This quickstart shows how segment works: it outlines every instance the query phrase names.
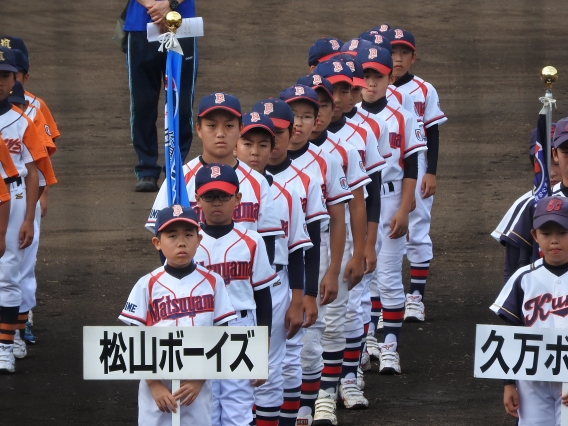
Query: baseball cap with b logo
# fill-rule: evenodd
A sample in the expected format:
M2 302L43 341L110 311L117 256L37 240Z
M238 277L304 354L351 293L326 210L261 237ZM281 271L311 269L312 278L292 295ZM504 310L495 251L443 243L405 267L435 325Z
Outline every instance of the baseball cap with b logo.
M364 72L363 67L360 62L357 61L355 57L347 54L340 54L334 58L342 61L346 63L351 70L353 75L353 85L365 88L367 88L367 85L364 79Z
M336 38L332 37L325 37L318 40L311 46L309 50L308 63L309 66L316 65L320 62L327 60L339 53L341 48L344 43L340 40Z
M378 26L372 28L370 31L376 31L382 33L384 33L390 30L391 29L390 25L386 23L383 23Z
M16 67L16 62L14 54L10 48L0 46L0 71L7 71L16 73L18 70Z
M340 82L344 82L353 87L353 74L350 68L345 62L338 60L333 59L333 60L322 62L314 69L313 73L321 76L329 81L332 85Z
M189 207L183 207L180 205L176 205L169 207L167 207L159 211L155 223L155 233L156 235L166 227L172 223L180 221L188 223L198 228L199 228L199 221L197 216L193 209Z
M210 163L200 168L195 176L195 186L196 194L200 196L209 191L218 190L232 195L237 193L239 189L239 179L234 169L226 164L216 163Z
M214 110L221 109L228 111L238 117L241 117L241 108L239 100L233 95L222 92L217 92L205 96L200 100L198 108L198 116L202 117Z
M252 108L252 112L257 112L270 118L274 126L282 129L287 128L294 123L294 115L289 105L281 99L273 98L268 98L255 104Z
M269 132L273 136L275 136L274 125L272 121L268 116L256 111L251 111L243 116L243 128L240 135L242 135L254 128L261 128Z
M308 86L315 90L324 90L333 101L333 87L331 83L327 79L323 77L318 74L311 74L299 78L296 83Z
M297 84L284 90L280 94L280 98L287 103L299 100L304 100L313 103L319 112L320 105L317 94L314 89L308 86L300 84Z
M413 34L408 31L398 28L392 29L383 34L390 40L391 45L402 44L412 48L412 50L416 50L416 45L415 40Z
M391 44L389 40L385 35L380 33L376 31L369 31L359 35L359 38L366 40L372 43L388 50L392 55L392 48Z
M568 117L565 117L557 122L553 137L552 144L554 148L559 148L563 144L568 141Z
M374 47L360 49L355 59L361 63L364 69L371 68L385 75L387 75L391 73L393 65L391 53L389 51L378 46L372 46Z
M561 197L546 197L538 201L533 218L533 228L538 229L546 223L551 221L557 223L564 228L568 230L568 199Z
M341 49L341 53L350 55L355 57L359 49L366 47L370 47L373 45L370 41L359 38L355 38L343 44Z

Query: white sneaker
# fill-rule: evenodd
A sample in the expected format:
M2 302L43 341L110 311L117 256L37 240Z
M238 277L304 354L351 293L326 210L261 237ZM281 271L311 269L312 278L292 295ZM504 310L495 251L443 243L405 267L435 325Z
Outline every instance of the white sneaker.
M0 373L15 373L15 359L13 353L13 345L0 344Z
M376 337L372 336L373 335L368 335L366 341L366 348L371 360L376 360L380 358L380 354L379 345L377 340Z
M362 352L360 364L360 368L363 372L368 371L372 368L370 357L370 356L366 349Z
M313 419L311 415L308 415L304 416L298 416L296 420L296 426L311 426L313 421Z
M22 340L18 332L17 332L14 339L13 354L15 358L21 359L25 357L26 357L27 353L26 343Z
M341 379L339 386L339 395L344 405L348 409L363 409L367 408L369 404L368 400L364 397L363 393L357 385L357 379Z
M315 410L313 424L315 426L326 425L330 425L334 426L338 424L336 413L336 394L330 394L325 391L320 389L315 404Z
M392 343L383 343L379 345L380 353L380 362L379 373L387 375L397 374L401 374L400 360L398 352L396 352L397 344L396 342Z
M359 367L358 366L357 375L357 386L360 390L364 390L365 387L364 374L363 370Z
M380 312L377 326L377 330L382 330L384 327L383 316L382 309L381 312Z
M420 294L416 295L412 294L406 294L406 302L405 307L404 320L410 322L421 322L425 321L425 310L424 305L422 301L422 297Z

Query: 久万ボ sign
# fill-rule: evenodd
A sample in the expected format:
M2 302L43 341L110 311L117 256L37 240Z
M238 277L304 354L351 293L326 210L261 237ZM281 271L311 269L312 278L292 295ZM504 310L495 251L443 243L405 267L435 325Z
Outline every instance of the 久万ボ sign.
M268 327L141 327L131 326L109 327L83 327L83 354L84 380L173 379L266 379L268 375Z

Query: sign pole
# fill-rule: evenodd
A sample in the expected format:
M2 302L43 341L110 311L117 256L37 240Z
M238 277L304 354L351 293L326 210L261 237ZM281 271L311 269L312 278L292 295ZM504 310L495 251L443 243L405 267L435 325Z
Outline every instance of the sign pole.
M172 412L172 426L181 426L181 400L180 400L177 407L176 412ZM172 387L171 391L173 395L180 387L180 382L182 382L178 379L173 379L172 382Z

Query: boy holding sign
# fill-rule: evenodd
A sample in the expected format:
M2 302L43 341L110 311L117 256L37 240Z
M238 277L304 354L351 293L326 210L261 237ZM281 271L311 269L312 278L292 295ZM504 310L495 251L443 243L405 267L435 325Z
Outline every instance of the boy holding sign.
M511 325L544 328L568 328L568 323L564 321L565 313L564 301L568 292L568 200L563 197L554 196L544 198L538 202L534 214L532 236L539 245L544 257L518 270L509 280L490 309ZM568 406L568 394L561 396L561 382L552 382L520 380L515 382L506 381L504 388L504 404L507 413L520 419L518 425L560 425L561 414L561 402Z
M155 226L155 237L151 240L157 250L161 250L166 259L166 264L140 279L133 288L119 319L127 324L143 326L181 326L185 327L221 325L236 318L235 312L229 298L223 279L218 275L201 266L195 264L193 260L202 237L199 233L198 217L192 209L175 205L163 209L157 214ZM210 382L202 380L189 380L182 382L180 388L172 394L170 380L141 380L139 388L139 425L171 425L171 411L175 412L180 399L181 411L181 424L187 426L211 426L212 391Z

